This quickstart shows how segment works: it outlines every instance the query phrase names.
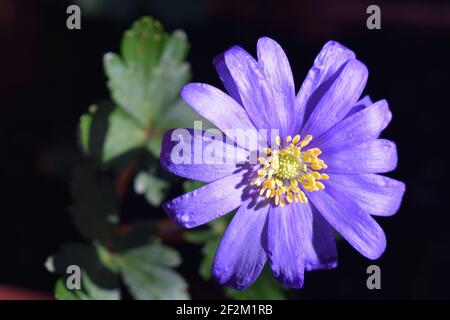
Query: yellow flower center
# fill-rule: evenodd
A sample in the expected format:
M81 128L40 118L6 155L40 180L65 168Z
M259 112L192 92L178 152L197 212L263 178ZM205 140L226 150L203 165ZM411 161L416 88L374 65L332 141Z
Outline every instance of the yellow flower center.
M265 149L266 156L258 158L258 162L263 166L258 172L258 176L252 183L260 188L260 195L272 200L276 206L284 206L286 202L290 203L295 202L307 203L307 198L303 190L310 192L321 190L325 188L324 184L318 180L329 180L328 174L318 172L328 167L319 157L322 151L318 148L303 149L312 141L312 136L308 135L300 141L300 135L296 135L293 139L290 135L285 140L285 147L280 150ZM281 137L276 137L276 144L279 148L282 144Z

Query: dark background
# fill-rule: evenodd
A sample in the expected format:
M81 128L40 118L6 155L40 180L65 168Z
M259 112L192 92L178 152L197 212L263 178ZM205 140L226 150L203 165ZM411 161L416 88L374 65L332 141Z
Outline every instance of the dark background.
M76 130L79 117L93 103L108 96L102 65L102 55L109 51L118 52L121 34L135 19L148 14L160 20L169 31L179 28L186 30L191 43L191 49L188 59L192 65L193 80L221 86L211 62L212 57L237 43L254 54L257 39L264 34L276 39L285 49L291 64L298 89L315 56L326 41L334 39L351 48L368 67L370 74L366 90L374 100L386 98L390 104L394 119L383 135L397 142L399 154L399 168L389 175L406 182L406 193L400 211L394 217L377 219L385 230L389 245L383 257L376 262L382 269L382 290L369 291L366 287L366 267L372 263L343 241L339 243L339 267L332 271L307 273L304 289L291 295L295 298L450 298L450 240L448 236L450 222L447 149L450 145L446 135L450 125L450 61L450 3L442 1L376 1L381 8L382 30L367 30L366 25L366 7L374 3L354 0L336 1L255 1L221 0L123 1L119 0L85 1L0 1L0 285L9 285L51 293L56 278L45 270L44 261L64 242L80 239L66 210L70 202L67 186L71 168L80 158L77 146ZM182 252L185 260L181 270L192 288L193 298L219 297L218 286L202 281L196 274L200 256L197 248L187 246ZM66 27L66 9L69 4L80 4L82 13L82 30L69 31ZM143 217L159 214L136 195L126 204Z

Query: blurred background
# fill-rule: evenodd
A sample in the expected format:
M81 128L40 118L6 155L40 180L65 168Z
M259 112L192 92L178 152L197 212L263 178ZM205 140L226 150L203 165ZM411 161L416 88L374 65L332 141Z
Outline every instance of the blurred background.
M351 48L368 67L370 76L365 92L375 100L387 98L394 118L383 136L397 142L399 154L399 168L389 176L405 181L407 189L400 211L394 217L377 219L385 231L388 239L388 247L382 258L375 262L382 270L382 289L369 291L366 286L366 269L371 263L345 242L338 242L339 266L336 270L307 273L304 290L289 292L288 297L294 299L371 299L450 298L450 221L448 177L448 132L450 125L449 79L450 69L450 3L446 1L380 1L374 2L351 0L336 1L176 0L112 0L44 1L0 0L0 144L1 148L0 181L0 297L51 297L56 277L45 270L44 261L64 243L81 239L66 209L71 203L68 188L71 168L82 158L77 146L77 125L80 115L87 111L89 105L108 96L101 59L106 52L118 52L121 35L139 16L150 15L161 21L168 31L184 29L192 46L188 58L192 68L193 80L222 87L211 62L214 56L237 43L254 55L257 39L264 35L274 38L281 44L288 55L298 89L318 52L327 40L336 40ZM201 257L200 249L195 244L175 243L170 244L180 251L184 262L178 269L188 282L192 298L223 298L223 293L217 284L203 280L197 272ZM149 206L141 197L130 192L123 206L135 217L144 218L154 215L164 215L160 209ZM66 25L66 7L71 4L80 5L82 15L81 30L67 30ZM366 26L366 7L376 3L381 9L381 30L368 30Z

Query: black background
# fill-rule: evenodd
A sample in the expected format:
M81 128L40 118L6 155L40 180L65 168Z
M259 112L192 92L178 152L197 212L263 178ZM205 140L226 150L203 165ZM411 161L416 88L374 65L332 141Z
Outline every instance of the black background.
M375 262L382 269L382 290L370 291L366 288L366 267L372 263L343 241L339 243L339 267L332 271L306 273L305 288L292 294L292 298L450 298L450 242L448 231L450 221L447 149L450 145L446 134L450 124L450 3L442 1L378 1L382 15L382 30L366 29L366 9L370 2L352 0L338 1L239 1L235 0L155 1L20 1L0 0L0 284L51 292L56 278L44 269L44 260L66 241L80 240L66 209L70 203L67 186L71 168L80 158L77 146L76 128L79 117L93 103L108 96L102 65L102 55L109 51L118 52L121 34L135 19L148 14L160 20L169 31L180 28L187 32L192 47L188 59L192 66L193 80L221 86L211 62L212 57L237 43L254 55L257 39L264 35L274 38L281 44L289 57L298 89L315 56L326 41L336 40L351 48L369 68L369 79L365 92L375 100L387 98L394 118L383 136L397 142L399 157L399 168L389 175L406 182L406 193L400 211L392 218L378 218L388 237L388 247L382 258ZM198 248L185 245L180 248L185 259L181 271L191 285L193 298L221 297L219 286L201 280L196 274L200 256ZM73 3L80 4L82 13L82 30L69 31L66 27L66 7ZM150 208L140 197L132 196L126 205L142 217L162 214L159 210Z

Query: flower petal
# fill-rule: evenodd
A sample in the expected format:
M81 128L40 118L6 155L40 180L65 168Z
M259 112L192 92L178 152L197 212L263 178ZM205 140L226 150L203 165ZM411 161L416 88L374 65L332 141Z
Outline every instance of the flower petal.
M225 62L230 73L234 80L244 107L250 118L258 129L281 129L278 119L277 112L273 105L273 96L266 79L265 74L261 67L255 59L243 49L236 45L225 52Z
M366 84L368 72L364 64L357 60L353 59L345 63L341 67L332 77L326 81L332 84L324 92L320 92L320 96L310 98L316 101L315 106L301 131L304 134L308 134L317 137L326 131L338 122L342 120L358 100ZM326 83L322 84L326 87Z
M243 104L239 94L239 92L235 82L225 62L225 58L224 54L220 54L213 59L213 64L220 78L226 89L228 94L234 99L242 106Z
M349 60L355 58L355 54L349 49L334 41L330 41L326 43L317 56L312 67L308 73L296 97L295 116L295 124L296 122L295 132L298 132L308 117L315 105L310 99L312 94L324 83L325 83L339 70L341 66Z
M326 183L327 187L331 185L340 192L347 194L349 198L353 200L363 211L372 215L385 216L389 216L395 214L399 209L405 189L405 183L383 176L374 174L352 175L344 175L330 174L330 179Z
M292 132L295 120L293 116L295 111L295 94L294 81L290 65L285 53L279 44L273 40L267 37L261 37L257 43L257 48L258 62L264 71L269 86L272 91L272 94L274 101L272 108L276 108L277 112L276 114L279 119L280 129L286 129L279 132L283 136L294 133Z
M246 173L240 172L222 178L167 202L163 206L164 211L181 226L187 228L192 228L208 222L230 212L239 206L242 202L244 184L242 182Z
M247 158L247 151L244 149L229 143L225 142L221 139L212 140L210 135L205 131L190 129L173 129L166 132L163 138L161 156L160 161L161 167L176 175L190 179L205 182L210 182L229 175L238 170L239 168L238 162ZM213 150L214 154L208 152Z
M271 207L269 213L267 232L268 241L267 242L267 252L272 271L275 277L283 284L289 287L295 288L299 288L303 287L304 269L304 263L302 255L303 247L302 240L305 235L300 233L302 228L301 223L300 213L295 205L286 205L285 207L277 206Z
M315 207L310 204L297 203L292 205L297 206L301 222L300 224L301 228L299 232L304 240L303 243L303 257L306 271L309 271L321 269L331 269L336 267L338 258L336 244L332 229L328 222L325 220Z
M360 111L367 107L368 107L374 103L370 97L369 95L366 95L355 104L350 110L344 118L344 119L347 118Z
M329 167L323 171L328 173L349 174L380 173L388 172L394 170L397 165L397 152L395 144L391 141L383 139L378 139L363 143L353 147L347 148L335 153L331 154L323 153L321 157Z
M334 126L316 139L312 141L311 146L314 147L320 148L324 154L330 154L338 152L343 149L353 146L378 138L381 132L386 128L392 117L386 100L381 100L345 119Z
M256 129L245 110L232 98L220 90L207 84L197 83L189 83L182 90L181 95L187 104L188 104L202 116L212 123L226 134L231 130L241 129L245 131L249 138L256 143L258 140L258 133ZM246 139L236 139L236 134L228 135L243 147L247 146L240 144Z
M220 283L224 285L228 285L238 290L242 290L250 286L258 277L267 259L264 248L266 219L268 214L269 206L250 206L251 201L244 202L235 215L227 228L216 252L212 269L212 275Z
M307 195L317 209L330 224L356 249L363 255L370 259L376 259L380 257L384 251L386 246L386 240L384 232L374 219L368 214L362 211L359 207L355 205L347 195L335 189L333 185L326 184L326 188L318 192L311 192Z

